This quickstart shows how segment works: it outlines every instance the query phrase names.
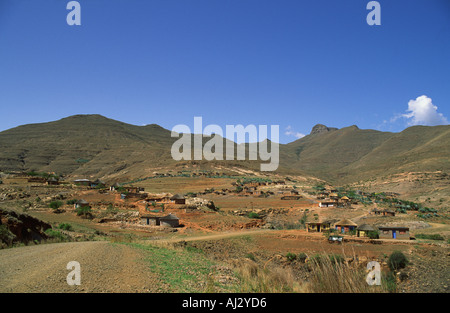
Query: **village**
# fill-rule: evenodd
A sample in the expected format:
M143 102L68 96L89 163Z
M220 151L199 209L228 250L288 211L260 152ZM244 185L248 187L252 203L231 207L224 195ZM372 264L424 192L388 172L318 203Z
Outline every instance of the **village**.
M292 267L292 256L306 254L311 258L324 252L334 255L341 255L346 262L360 266L369 260L375 260L387 268L387 256L397 250L406 252L419 245L425 249L447 246L443 236L441 240L429 240L435 229L440 230L446 217L434 209L403 199L401 194L387 191L371 192L347 187L335 187L322 181L293 176L257 176L208 171L180 171L176 172L155 173L153 176L128 182L104 181L95 177L61 177L53 173L11 173L2 175L0 187L0 212L2 223L6 225L13 220L11 210L39 220L36 227L25 224L32 236L23 235L24 230L13 223L10 228L18 230L14 240L32 240L35 244L61 235L69 240L122 240L129 238L151 242L170 242L176 245L188 243L196 249L207 249L214 259L224 253L239 259L258 258L264 263L269 262L285 267ZM251 238L253 245L238 248L233 244L224 251L223 243L239 238ZM223 238L212 243L212 238ZM446 227L441 234L446 236Z
M54 195L41 199L38 191L34 200L26 202L31 211L48 211L57 214L65 210L82 216L100 224L116 224L123 228L138 229L142 231L171 228L175 231L185 232L197 228L215 230L206 220L230 219L228 224L224 222L217 230L258 228L287 229L302 229L307 233L337 233L344 236L379 239L409 240L414 238L410 233L410 223L414 227L420 226L420 222L407 222L404 217L408 215L398 193L385 192L371 194L360 190L348 191L321 183L309 188L300 187L294 178L231 177L218 172L195 172L189 173L179 172L175 175L155 173L153 177L135 182L122 184L117 182L110 184L98 179L79 178L68 181L59 180L53 174L41 176L23 173L17 173L3 178L1 187L9 186L21 190L26 189L30 193L23 192L18 198L30 198L33 190L44 190L49 195L54 191ZM141 186L152 179L178 179L176 177L201 179L206 177L221 181L219 188L194 189L177 193L165 192L151 193ZM10 194L1 193L2 201L15 198ZM409 210L423 212L423 208L409 206ZM203 221L195 223L200 215L209 216ZM437 217L436 210L425 208ZM233 224L233 217L240 217L237 223ZM49 208L51 202L58 207Z

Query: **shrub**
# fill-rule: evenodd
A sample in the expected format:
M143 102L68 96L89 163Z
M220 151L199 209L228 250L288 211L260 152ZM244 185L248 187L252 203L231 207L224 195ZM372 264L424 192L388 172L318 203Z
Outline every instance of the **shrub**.
M55 239L59 241L64 241L66 238L62 233L56 230L50 228L45 231L45 232L47 236L53 239Z
M258 219L260 218L259 214L254 212L250 212L248 215L249 218L253 218Z
M305 263L307 258L307 255L305 253L302 253L298 254L297 258L300 262Z
M59 224L58 228L61 229L68 231L71 231L73 229L72 225L71 225L67 223L63 223Z
M70 205L74 205L78 200L76 199L70 199L72 200L68 200L67 199L66 204Z
M50 201L49 207L53 209L54 210L56 210L60 208L63 204L63 202L61 201L52 201L51 203Z
M7 245L11 245L13 241L16 237L8 228L6 225L0 225L0 242L3 242L7 244Z
M307 216L306 211L305 211L302 216L302 217L299 221L302 226L306 226L305 225L307 219Z
M92 210L89 206L83 206L85 207L80 207L76 209L77 216L82 216L87 217L93 215L91 214Z
M379 234L378 231L369 231L367 234L368 238L373 239L377 239L379 238Z
M408 261L406 257L402 252L398 251L394 251L390 256L388 260L388 265L391 270L392 271L396 271L405 267L408 263Z
M295 260L296 260L297 256L296 254L289 252L286 254L287 259L291 262Z

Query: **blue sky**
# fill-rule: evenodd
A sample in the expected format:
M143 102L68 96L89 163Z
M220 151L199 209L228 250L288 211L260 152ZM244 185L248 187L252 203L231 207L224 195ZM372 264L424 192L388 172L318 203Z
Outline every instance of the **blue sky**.
M168 129L178 124L185 124L193 128L194 115L203 117L203 124L217 124L225 128L226 124L280 125L280 141L284 143L292 141L302 134L308 134L316 123L339 128L356 124L361 128L396 132L415 124L447 124L450 116L450 0L381 0L381 26L369 26L366 22L368 0L127 0L81 0L81 26L69 26L66 22L68 0L0 0L0 131L24 124L46 122L77 114L98 114L136 125L156 123Z

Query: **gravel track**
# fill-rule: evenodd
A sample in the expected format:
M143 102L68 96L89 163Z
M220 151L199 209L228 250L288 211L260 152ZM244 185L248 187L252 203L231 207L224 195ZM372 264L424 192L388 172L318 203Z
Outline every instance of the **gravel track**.
M106 292L110 293L117 292L158 292L160 283L157 277L148 269L148 265L144 261L144 256L141 251L125 245L102 242L75 242L71 243L64 243L46 244L0 250L0 293L15 292L63 293L70 292ZM66 268L68 262L75 261L80 262L81 272L81 285L69 286L65 278L71 271Z

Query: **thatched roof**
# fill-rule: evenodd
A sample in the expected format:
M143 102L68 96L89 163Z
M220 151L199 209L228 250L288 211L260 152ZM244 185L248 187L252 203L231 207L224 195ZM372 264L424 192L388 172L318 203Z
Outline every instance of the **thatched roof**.
M89 202L85 201L87 200L81 199L79 200L75 203L80 204L89 204Z
M358 225L357 230L364 231L375 231L376 229L376 228L368 224L363 224L359 226Z
M401 226L390 226L387 225L383 226L379 226L377 227L381 230L409 230L409 227Z
M185 199L185 197L179 194L176 194L169 199L171 200L181 200Z
M170 215L165 216L160 218L160 220L179 220L179 218L171 213L168 214Z
M357 226L357 224L352 221L348 219L344 219L340 221L335 224L335 225L340 226Z
M317 221L307 222L304 224L319 225L328 224L332 224L332 221L330 220L324 220L322 221Z

